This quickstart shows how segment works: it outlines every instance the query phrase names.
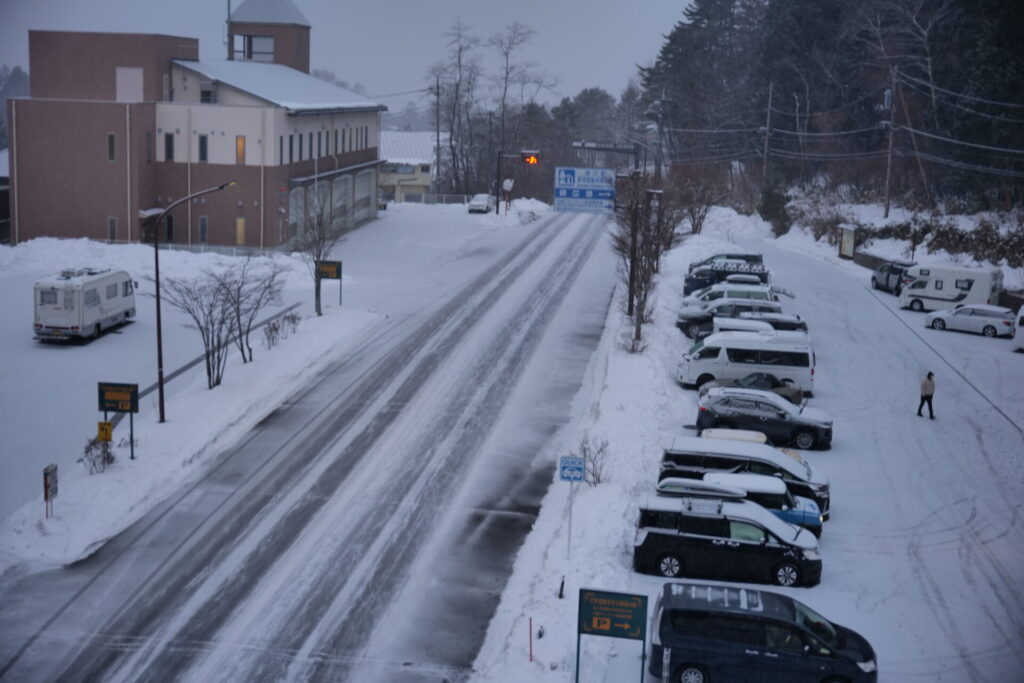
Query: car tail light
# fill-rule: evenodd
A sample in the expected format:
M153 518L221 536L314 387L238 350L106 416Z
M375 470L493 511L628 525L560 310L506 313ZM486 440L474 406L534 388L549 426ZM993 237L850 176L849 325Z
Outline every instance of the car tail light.
M1012 326L1012 321L1003 320L1002 323L1007 326Z
M700 405L698 406L699 412L708 412L708 408L706 406Z

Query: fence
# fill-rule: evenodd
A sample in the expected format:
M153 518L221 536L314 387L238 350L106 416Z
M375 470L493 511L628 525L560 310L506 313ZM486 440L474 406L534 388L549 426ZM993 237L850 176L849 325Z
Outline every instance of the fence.
M405 193L402 203L395 200L395 193L381 193L382 198L387 202L400 203L445 204L465 204L469 202L471 195L455 194L421 194Z

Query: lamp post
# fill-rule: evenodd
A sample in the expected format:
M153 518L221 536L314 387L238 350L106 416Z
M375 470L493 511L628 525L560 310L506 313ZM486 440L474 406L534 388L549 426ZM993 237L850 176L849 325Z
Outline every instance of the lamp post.
M156 312L157 348L158 382L159 410L159 423L165 422L165 410L162 344L161 306L159 272L159 235L160 223L168 212L175 207L191 199L227 188L236 184L235 179L220 185L202 190L178 199L166 207L159 215L154 223L154 260L155 266L154 271Z

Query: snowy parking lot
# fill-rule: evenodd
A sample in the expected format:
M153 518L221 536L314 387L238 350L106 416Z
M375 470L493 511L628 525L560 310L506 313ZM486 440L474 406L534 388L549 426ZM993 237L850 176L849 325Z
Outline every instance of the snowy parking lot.
M629 330L618 289L567 424L546 432L539 458L553 475L556 457L579 451L581 439L608 443L604 483L576 489L569 543L569 485L555 479L521 548L472 671L451 670L450 675L494 683L572 680L575 663L577 596L582 587L655 596L665 580L631 571L632 549L638 504L653 492L663 445L696 422L696 392L675 384L676 364L690 343L674 325L687 263L733 246L762 251L775 283L797 295L783 306L807 319L817 358L813 405L836 419L832 449L800 454L832 481L832 515L821 538L824 577L816 588L766 588L791 595L869 639L878 654L879 681L980 681L1012 679L1024 664L1020 570L1024 557L1024 534L1017 523L1024 491L1024 354L1012 352L1009 340L925 329L922 315L899 309L895 296L870 290L868 270L837 259L833 251L797 233L774 241L763 221L716 208L703 232L668 255L663 267L643 354L627 354L622 345ZM524 226L514 217L468 217L460 207L393 206L383 219L352 235L345 245L345 307L337 310L327 284L328 316L303 319L297 334L271 350L258 349L253 367L229 366L224 385L209 393L200 369L176 382L168 395L171 430L155 427L153 400L146 402L136 422L139 460L130 465L121 458L112 470L95 478L75 469L83 441L95 430L95 381L152 381L152 320L144 297L137 322L87 345L67 347L41 345L31 340L29 294L5 299L4 347L13 352L1 373L5 447L0 536L0 588L18 574L75 560L192 480L320 368L357 350L391 321L420 316L434 293L467 283L477 271L522 240ZM67 264L59 259L129 265L144 275L152 252L143 247L111 247L75 242L57 246L31 243L0 253L0 275L8 291L30 292L33 279ZM640 643L590 637L582 639L581 682L635 680L641 665ZM199 353L194 333L165 312L167 365L174 367ZM40 470L47 462L60 462L63 482L55 519L41 523ZM935 421L915 417L919 383L927 370L936 373ZM229 261L181 254L162 259L170 278ZM285 303L311 300L305 266L292 259ZM371 680L374 662L389 671L387 640L378 637L363 661ZM460 543L454 526L446 538L425 551L422 563ZM12 652L18 626L0 616L5 653ZM246 640L246 628L235 622L229 637ZM545 359L550 369L565 360ZM473 566L464 578L472 586Z

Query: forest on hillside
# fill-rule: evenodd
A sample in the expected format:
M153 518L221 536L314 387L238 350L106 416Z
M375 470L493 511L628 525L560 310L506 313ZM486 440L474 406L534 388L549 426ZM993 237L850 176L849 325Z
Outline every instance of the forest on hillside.
M548 108L536 97L557 82L521 58L533 33L518 23L484 41L457 22L446 36L448 57L430 69L431 118L438 118L447 142L442 151L443 191L471 193L493 188L498 150L541 149L544 169L564 165L629 166L629 155L576 150L571 143L580 139L640 147L648 165L658 159L675 178L696 178L732 194L815 184L841 188L861 199L880 199L888 188L895 201L921 208L956 200L965 210L1019 206L1024 170L1024 2L1002 0L693 0L675 27L668 27L658 55L618 97L597 88L587 89ZM550 198L550 177L516 168L518 188L539 198ZM497 50L505 69L499 74L484 74L479 61L483 50Z

